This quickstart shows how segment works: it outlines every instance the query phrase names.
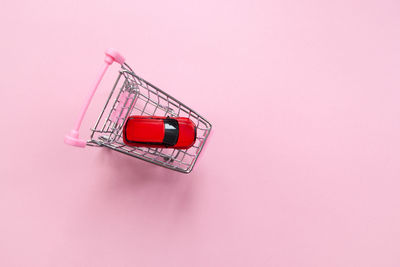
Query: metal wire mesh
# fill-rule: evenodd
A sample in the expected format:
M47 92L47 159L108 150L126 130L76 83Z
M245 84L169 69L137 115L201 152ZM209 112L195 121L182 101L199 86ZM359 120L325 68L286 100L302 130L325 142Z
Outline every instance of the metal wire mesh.
M105 105L95 125L92 129L92 133L87 145L104 146L123 153L170 169L186 173L191 171L202 149L211 130L211 125L207 120L191 109L176 99L138 76L125 64L121 70L107 100ZM194 122L197 127L197 138L193 146L189 149L159 148L135 147L126 146L123 141L122 132L123 127L128 117L133 115L163 116L178 117L188 117Z

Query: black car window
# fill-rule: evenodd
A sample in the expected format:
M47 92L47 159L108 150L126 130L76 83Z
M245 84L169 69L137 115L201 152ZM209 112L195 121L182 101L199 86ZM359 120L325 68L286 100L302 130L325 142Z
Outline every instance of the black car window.
M173 146L178 142L179 132L179 124L177 120L176 119L168 118L167 118L165 119L164 120L165 133L164 135L163 144L167 146Z

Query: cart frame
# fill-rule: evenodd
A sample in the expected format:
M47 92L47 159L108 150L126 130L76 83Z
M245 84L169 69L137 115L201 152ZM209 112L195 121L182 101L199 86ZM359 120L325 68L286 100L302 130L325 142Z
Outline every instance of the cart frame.
M66 135L64 140L66 144L79 147L91 146L106 147L125 154L166 168L184 173L190 173L192 170L211 132L212 126L206 119L184 104L164 91L136 75L134 71L125 63L125 59L119 53L109 48L106 52L105 62L92 88L74 128ZM123 141L122 132L123 127L126 122L128 117L133 115L183 117L188 117L195 123L197 130L197 137L193 146L188 149L133 147L125 145ZM114 61L121 65L121 69L103 108L94 126L91 130L90 140L86 141L79 138L79 130L83 119L90 103L104 75L108 68Z

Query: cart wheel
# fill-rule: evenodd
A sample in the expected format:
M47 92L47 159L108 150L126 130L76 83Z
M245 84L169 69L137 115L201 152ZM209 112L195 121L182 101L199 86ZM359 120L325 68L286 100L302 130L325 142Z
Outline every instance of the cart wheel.
M172 157L165 156L163 157L164 161L167 161L165 162L170 161L172 163L174 160Z

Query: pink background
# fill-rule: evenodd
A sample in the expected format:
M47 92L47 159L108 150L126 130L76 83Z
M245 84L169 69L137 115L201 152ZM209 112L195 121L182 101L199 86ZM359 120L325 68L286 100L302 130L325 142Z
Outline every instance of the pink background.
M1 58L0 77L2 154L0 164L0 266L334 266L400 266L400 76L400 5L398 1L318 1L314 0L294 1L104 1L6 1L0 7ZM139 74L195 109L213 123L214 134L200 162L188 177L104 149L77 149L63 145L63 136L72 126L89 88L102 63L104 50L110 46L119 49ZM108 74L90 109L82 129L86 138L115 76ZM119 68L113 66L110 74Z

